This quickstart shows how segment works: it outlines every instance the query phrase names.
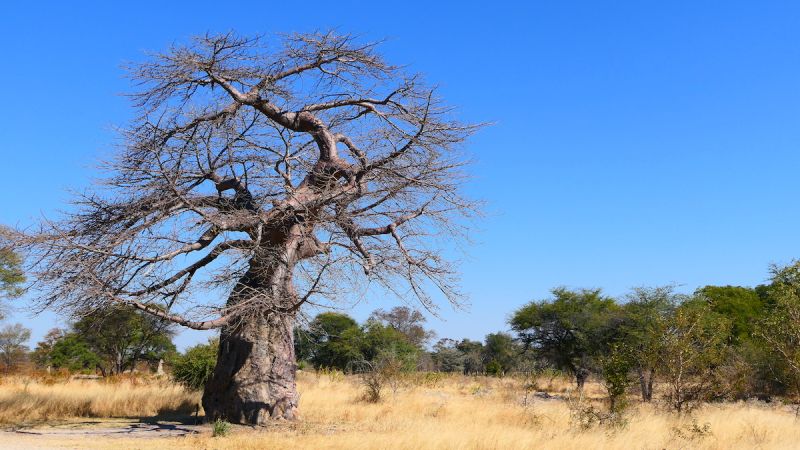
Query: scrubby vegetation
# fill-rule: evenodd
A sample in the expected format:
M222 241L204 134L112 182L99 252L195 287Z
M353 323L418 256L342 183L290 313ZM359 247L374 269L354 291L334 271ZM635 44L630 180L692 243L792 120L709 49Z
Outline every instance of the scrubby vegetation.
M202 390L212 373L216 362L218 349L218 339L212 339L206 344L201 344L191 347L182 355L177 356L173 363L173 376L176 381L183 384L187 387L194 390Z

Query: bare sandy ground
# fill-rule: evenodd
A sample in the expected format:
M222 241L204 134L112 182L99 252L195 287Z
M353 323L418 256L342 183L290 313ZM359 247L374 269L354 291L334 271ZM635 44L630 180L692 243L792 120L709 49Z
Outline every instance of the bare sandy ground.
M107 443L109 448L115 448L114 442L115 438L132 438L143 439L173 437L179 437L201 432L202 426L198 425L189 425L178 422L163 421L144 423L134 419L108 419L96 420L87 420L44 425L30 426L0 430L0 449L26 450L31 449L78 449L85 448L90 441L100 439Z

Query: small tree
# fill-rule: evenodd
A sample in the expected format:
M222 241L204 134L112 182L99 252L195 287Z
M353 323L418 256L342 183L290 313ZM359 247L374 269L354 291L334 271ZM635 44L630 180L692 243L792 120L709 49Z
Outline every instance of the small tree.
M648 402L652 401L654 380L659 371L665 344L664 337L667 332L669 321L677 305L685 300L685 296L673 293L673 287L669 286L651 288L643 287L635 288L627 296L627 301L623 307L624 318L620 327L620 338L623 343L638 377L642 400Z
M776 355L770 351L764 341L758 338L765 320L771 311L774 300L770 294L771 287L761 286L755 288L739 286L716 286L710 285L698 289L695 293L696 301L703 303L713 312L729 321L730 327L728 331L727 354L725 361L718 369L720 383L715 396L736 399L745 399L755 394L761 397L776 393L786 393L780 381L784 377L771 369L777 369L776 361L771 361Z
M727 318L730 322L731 345L740 346L751 341L756 334L759 323L764 317L766 305L765 299L761 298L754 288L738 286L715 286L709 285L698 289L695 293L696 297L704 301L711 311Z
M584 289L575 291L564 288L557 288L552 291L553 299L529 303L515 312L510 321L511 326L525 346L557 369L566 371L574 375L578 389L582 388L594 365L595 361L617 330L617 326L621 320L621 311L612 298L604 296L600 289Z
M66 331L60 328L54 328L49 330L42 340L37 345L32 354L32 358L35 364L40 367L46 367L51 365L50 356L56 343L60 340L64 338L67 333Z
M299 344L295 347L317 368L336 368L344 371L350 362L364 358L359 349L362 332L357 322L348 315L334 312L325 312L317 315L306 330L297 330Z
M778 378L784 383L790 392L800 397L800 260L784 267L772 266L772 282L769 288L769 295L773 302L768 314L760 323L760 328L758 335L773 357L769 361L773 373L778 374Z
M20 362L24 359L28 351L28 347L24 344L30 339L30 330L17 323L13 325L7 325L0 330L0 360L3 363L5 372L7 373Z
M620 417L627 405L626 396L627 390L632 383L631 376L631 372L633 365L633 359L628 349L623 345L613 345L608 354L600 357L600 371L604 387L607 393L609 402L609 412Z
M688 303L678 308L669 320L666 331L663 337L664 343L659 363L667 389L667 401L670 407L679 413L689 411L713 395L717 378L716 369L724 360L726 344L730 323L718 315L713 313L705 306L694 303Z
M177 356L173 362L173 376L175 380L185 385L191 389L198 390L203 389L210 378L213 372L216 362L219 343L219 339L215 338L210 340L205 344L199 344L190 348L182 355Z
M90 349L88 345L81 337L74 333L68 333L54 342L52 347L43 363L57 369L66 369L73 372L78 371L85 371L96 370L97 367L102 367L103 360Z
M134 370L137 362L143 360L154 363L173 352L175 348L172 343L173 329L170 322L127 306L117 305L94 310L86 314L73 324L74 333L102 360L101 369L104 374L119 374L126 370Z
M456 341L445 338L440 340L435 344L431 355L434 364L435 370L443 372L463 372L465 359L464 354L458 350Z
M463 355L464 367L464 374L471 375L482 373L485 371L485 365L483 360L484 352L484 347L482 343L477 341L473 341L468 339L464 339L456 344L456 349Z
M387 326L394 328L405 336L412 345L422 348L435 336L434 332L424 327L426 320L425 316L417 310L404 306L397 306L388 311L378 309L371 314L368 320L377 321Z
M401 364L403 370L408 371L416 369L418 360L421 350L407 340L406 336L394 328L374 321L368 321L364 326L362 339L360 343L360 351L365 361L383 361L383 364L390 361L392 365Z
M510 335L506 333L498 332L500 333L491 333L486 336L483 348L483 360L486 365L486 372L495 375L502 375L512 370L516 367L521 350Z

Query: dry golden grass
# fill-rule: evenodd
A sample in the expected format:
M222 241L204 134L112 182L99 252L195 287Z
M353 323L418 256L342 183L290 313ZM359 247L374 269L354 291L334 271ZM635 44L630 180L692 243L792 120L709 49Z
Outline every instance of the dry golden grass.
M0 383L0 424L17 424L80 417L145 417L166 414L189 414L195 411L195 407L199 401L199 394L186 391L183 387L166 380L161 381L155 380L144 382L133 379L120 379L110 382L99 380L73 380L57 382L47 382L25 377L3 379Z
M648 405L634 405L627 426L620 429L603 427L581 430L571 424L569 408L564 401L536 399L526 405L522 402L525 391L521 380L487 378L449 377L436 381L421 376L394 392L388 391L384 401L375 405L361 401L361 388L353 378L304 373L299 376L302 420L294 423L279 423L268 429L257 430L247 427L234 427L229 437L213 438L207 425L199 435L175 438L135 439L106 437L81 440L74 438L46 441L49 447L125 448L260 449L264 448L313 449L345 448L350 449L510 449L535 448L558 449L726 449L737 448L772 449L797 448L800 441L800 423L791 409L781 405L741 404L709 405L696 412L693 417L680 418ZM90 394L95 396L95 414L105 411L113 415L131 407L145 415L159 411L161 402L175 405L183 401L197 401L179 388L167 385L136 386L124 385L95 387L76 390L72 382L65 386L27 386L37 398L55 393L50 402L75 401ZM8 395L8 387L0 385L0 417L8 418L11 397L22 405L29 404L16 386L14 395ZM570 388L569 380L554 380L548 388L556 393ZM600 386L590 385L589 396L601 396ZM149 404L139 397L156 396Z

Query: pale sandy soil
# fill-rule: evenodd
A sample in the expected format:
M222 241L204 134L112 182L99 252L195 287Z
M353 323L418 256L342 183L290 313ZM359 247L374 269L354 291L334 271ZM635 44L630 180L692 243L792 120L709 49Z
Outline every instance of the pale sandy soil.
M122 440L141 440L175 438L208 432L208 426L189 425L178 422L160 421L153 423L144 423L134 419L75 419L53 424L41 424L33 426L11 427L0 431L0 449L81 449L89 447L102 448L135 448L136 444Z

